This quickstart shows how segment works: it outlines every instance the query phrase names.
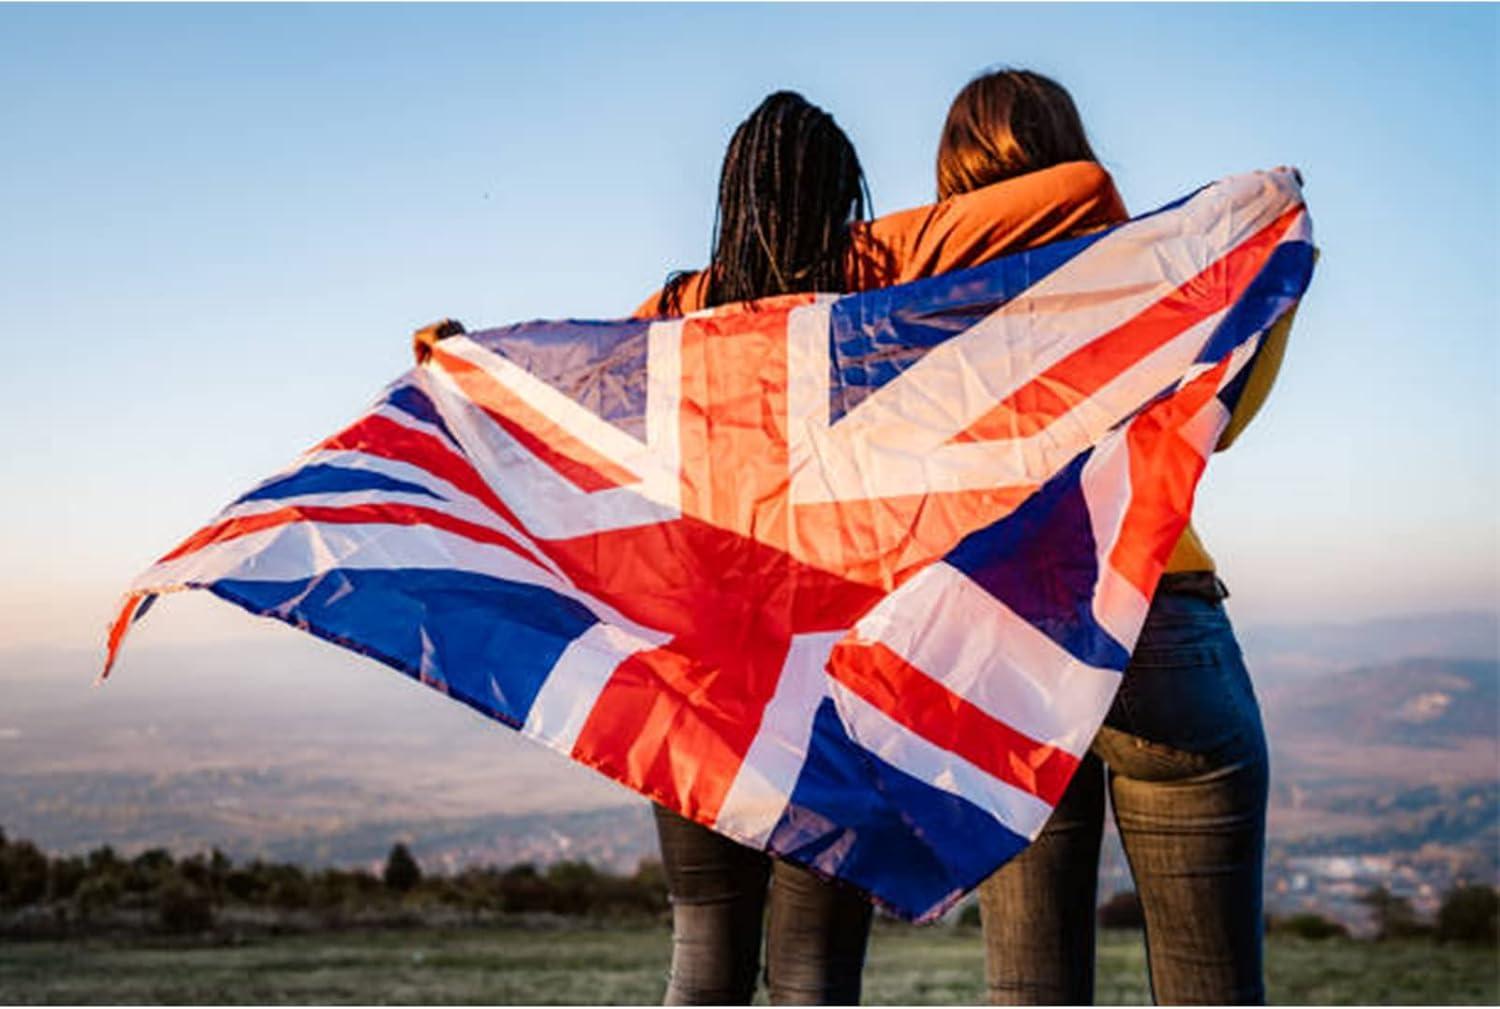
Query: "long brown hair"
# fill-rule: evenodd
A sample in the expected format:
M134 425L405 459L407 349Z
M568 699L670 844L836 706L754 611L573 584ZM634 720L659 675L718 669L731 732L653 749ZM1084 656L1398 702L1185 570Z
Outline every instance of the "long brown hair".
M1009 178L1070 161L1097 161L1071 96L1060 84L1040 74L1028 70L1002 69L983 74L968 83L954 99L942 131L937 154L937 194L940 200Z
M768 96L735 131L723 160L705 306L792 292L845 290L850 221L867 217L869 196L855 148L830 115L794 92L782 91ZM676 314L680 309L682 286L691 274L679 273L669 278L657 307L662 314Z

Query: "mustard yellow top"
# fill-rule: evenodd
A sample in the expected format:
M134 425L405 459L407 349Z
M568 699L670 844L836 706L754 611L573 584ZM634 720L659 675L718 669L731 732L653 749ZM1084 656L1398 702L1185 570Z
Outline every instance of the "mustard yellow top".
M1216 447L1217 452L1228 448L1260 410L1280 370L1296 308L1295 304L1268 332L1231 418ZM1215 563L1190 523L1180 538L1168 560L1165 571L1171 573L1215 570Z

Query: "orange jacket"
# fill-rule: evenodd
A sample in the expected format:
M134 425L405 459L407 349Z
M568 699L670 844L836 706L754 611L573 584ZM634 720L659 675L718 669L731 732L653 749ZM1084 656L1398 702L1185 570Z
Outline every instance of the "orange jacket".
M1108 173L1094 162L1071 162L997 183L935 204L890 214L875 220L851 224L847 291L862 291L904 283L981 264L1010 253L1122 222L1127 218L1125 207ZM691 275L681 290L681 311L690 312L704 308L707 274L701 271ZM635 318L656 318L660 291L636 308Z
M1070 162L1007 180L936 203L852 224L848 290L861 291L899 284L981 264L1014 252L1123 222L1129 216L1108 172L1094 162ZM1269 334L1218 449L1227 448L1260 409L1279 370L1294 313L1287 313ZM1184 532L1167 563L1166 572L1213 571L1215 564L1191 525ZM698 270L681 287L681 311L690 312L705 308L707 274ZM660 290L635 309L634 318L657 318Z

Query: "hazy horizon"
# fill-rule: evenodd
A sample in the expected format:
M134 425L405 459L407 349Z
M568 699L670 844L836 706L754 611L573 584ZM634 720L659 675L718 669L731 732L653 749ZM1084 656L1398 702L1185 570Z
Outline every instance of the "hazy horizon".
M0 711L0 830L56 848L82 851L107 842L131 850L165 845L184 852L211 844L313 861L378 859L395 836L406 836L444 864L583 856L622 866L651 849L646 799L390 669L287 627L268 628L254 643L172 642L151 629L145 625L108 682L90 690L98 659L90 649L0 647L0 683L11 688L10 703ZM1453 790L1493 789L1500 737L1493 715L1500 678L1500 624L1492 614L1468 613L1354 624L1244 625L1240 634L1273 747L1273 839L1313 845L1348 832L1410 831L1409 814L1393 820L1381 810L1404 795L1419 808L1460 809ZM1376 801L1366 816L1351 821L1348 804ZM603 810L627 810L625 820L592 816ZM1493 795L1480 808L1493 830ZM1489 835L1466 840L1466 852Z

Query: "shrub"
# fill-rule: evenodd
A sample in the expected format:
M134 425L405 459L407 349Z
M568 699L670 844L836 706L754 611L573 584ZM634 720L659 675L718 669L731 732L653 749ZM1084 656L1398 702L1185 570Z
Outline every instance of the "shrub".
M100 911L112 908L118 903L123 893L123 887L118 876L111 874L95 874L87 877L79 885L73 895L74 906L82 917L89 917Z
M89 875L93 876L105 874L122 874L124 870L124 863L111 846L105 845L91 851L86 858Z
M1500 896L1493 887L1478 885L1460 885L1444 895L1437 917L1436 936L1437 940L1493 946L1500 940Z
M510 912L552 910L552 891L538 873L534 865L526 862L507 868L500 877L499 887L503 910Z
M1292 935L1311 940L1324 940L1335 937L1347 937L1349 933L1344 925L1313 912L1301 912L1282 919L1272 919L1267 930L1282 934Z
M18 842L10 842L0 849L0 904L16 907L32 904L44 899L48 885L48 860L35 845L28 841L23 840Z
M88 874L87 866L83 859L76 857L58 857L50 860L48 878L48 899L53 900L66 900L72 898Z
M236 868L228 871L225 876L223 885L224 891L230 898L243 903L254 903L260 891L259 882L256 873L249 868Z
M549 867L544 879L552 894L553 911L566 914L578 914L599 908L606 882L594 867L585 862L575 861L560 861Z
M384 882L365 870L349 870L327 869L313 877L311 884L311 902L317 906L323 908L354 907L372 904L385 898Z
M202 932L212 928L214 918L212 902L208 894L201 889L179 878L170 878L160 887L157 897L158 922L165 931L178 934Z
M1375 925L1375 940L1380 941L1413 937L1427 934L1432 930L1418 920L1409 899L1393 894L1384 886L1377 886L1359 898L1359 902L1370 909Z
M168 878L174 875L175 863L170 853L162 848L152 848L141 853L128 863L128 871L124 878L126 891L135 893L146 894L154 892L160 888Z
M1101 927L1121 929L1143 929L1145 924L1142 906L1135 890L1117 892L1098 908L1098 922Z
M299 872L295 875L288 873L273 880L266 892L266 900L274 907L280 910L297 910L307 908L312 902L312 889Z

